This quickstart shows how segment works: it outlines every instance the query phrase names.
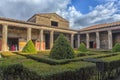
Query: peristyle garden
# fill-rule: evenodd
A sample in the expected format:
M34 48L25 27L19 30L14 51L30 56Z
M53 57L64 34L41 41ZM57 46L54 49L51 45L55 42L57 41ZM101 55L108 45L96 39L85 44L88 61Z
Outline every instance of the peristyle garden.
M101 50L87 49L84 43L81 43L79 48L77 49L73 49L66 38L62 33L57 39L54 44L52 49L51 50L43 51L36 51L36 50L32 41L31 40L29 41L28 42L21 52L1 52L2 59L1 57L0 59L0 80L113 80L120 75L120 44L116 44L113 48L112 50Z

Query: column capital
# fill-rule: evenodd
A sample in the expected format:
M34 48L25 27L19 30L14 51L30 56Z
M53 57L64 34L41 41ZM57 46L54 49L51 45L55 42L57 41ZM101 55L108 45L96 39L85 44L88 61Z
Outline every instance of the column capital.
M76 34L72 33L71 36L74 36Z
M8 26L8 24L4 24L6 23L0 25L4 26Z
M54 30L49 31L52 33L54 33Z
M110 29L106 30L109 31L113 31Z

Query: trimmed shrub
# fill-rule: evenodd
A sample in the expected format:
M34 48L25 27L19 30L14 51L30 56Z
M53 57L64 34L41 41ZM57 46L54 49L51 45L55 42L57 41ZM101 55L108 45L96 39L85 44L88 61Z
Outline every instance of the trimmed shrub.
M84 43L81 43L79 49L78 47L78 51L83 52L87 52L87 49Z
M30 42L29 40L23 49L22 52L25 53L36 54L37 52L33 43L31 39Z
M115 45L112 50L114 52L120 52L120 44L119 43L115 44Z
M69 59L74 58L74 51L68 41L66 37L62 34L60 34L60 35L55 42L52 49L51 49L49 57L55 59Z
M40 80L40 76L37 75L39 74L35 73L37 72L31 71L27 68L26 68L21 64L10 64L8 65L4 65L0 66L0 73L1 71L0 76L0 80Z

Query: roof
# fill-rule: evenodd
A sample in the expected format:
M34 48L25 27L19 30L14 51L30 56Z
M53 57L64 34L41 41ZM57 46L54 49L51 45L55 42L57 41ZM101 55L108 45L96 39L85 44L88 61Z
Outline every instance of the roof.
M80 29L80 31L84 31L96 29L103 28L107 27L116 26L120 25L120 20L119 22L115 22L102 24L95 25L84 28Z
M52 14L53 15L54 15L60 18L61 18L62 21L70 22L69 21L55 13L39 13L41 14L36 14L32 16L32 17L27 20L28 21L34 17L36 16L40 16L50 18ZM48 15L49 15L49 16L48 17Z
M41 26L46 27L46 28L51 26L37 24L37 23L30 22L18 20L9 18L0 17L0 20L5 21L13 22L25 24L33 25L37 26ZM63 29L65 28L57 28L58 29L62 29L72 31L76 31L78 30L69 29L65 29L67 28ZM57 27L51 27L51 28L55 28Z

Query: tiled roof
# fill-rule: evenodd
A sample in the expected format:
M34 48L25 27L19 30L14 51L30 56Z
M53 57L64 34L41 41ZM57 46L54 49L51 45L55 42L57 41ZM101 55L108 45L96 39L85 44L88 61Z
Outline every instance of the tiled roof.
M115 22L102 24L95 25L81 29L79 30L81 31L85 31L95 29L103 28L107 27L116 26L120 25L120 20L119 22Z

